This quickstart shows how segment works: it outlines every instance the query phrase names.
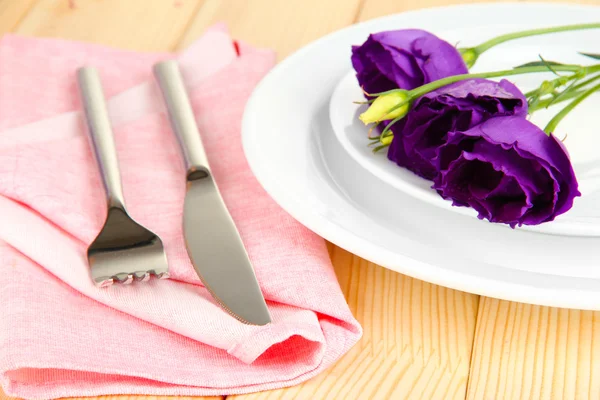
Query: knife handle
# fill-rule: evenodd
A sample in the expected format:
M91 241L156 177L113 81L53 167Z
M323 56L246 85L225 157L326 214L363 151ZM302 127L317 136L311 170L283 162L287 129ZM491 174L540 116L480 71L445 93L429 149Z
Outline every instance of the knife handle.
M183 152L186 166L188 180L200 179L210 175L209 165L196 122L194 114L184 84L177 62L172 60L157 63L154 67L154 73L162 93L167 109L171 125L178 139Z
M95 158L99 167L106 192L109 207L115 207L124 210L125 205L119 170L118 159L113 134L99 75L96 69L92 67L82 67L77 70L77 79L88 132L94 152Z

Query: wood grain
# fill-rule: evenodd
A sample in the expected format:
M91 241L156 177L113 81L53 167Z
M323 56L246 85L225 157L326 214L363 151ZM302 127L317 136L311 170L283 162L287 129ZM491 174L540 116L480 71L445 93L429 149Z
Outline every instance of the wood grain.
M562 309L517 303L482 297L480 306L468 392L468 399L600 399L600 312Z
M364 328L364 338L328 371L300 385L290 388L241 396L229 396L228 399L260 400L297 399L465 399L478 300L476 296L430 284L390 271L351 254L337 247L332 248L332 258L340 284L352 311Z
M405 1L372 0L367 0L361 10L359 17L360 20L365 20L381 16L412 10L426 8L446 6L457 4L466 4L490 2L499 3L505 2L508 3L520 0L433 0ZM600 3L598 0L550 0L546 2L576 3L580 4L599 5ZM524 2L524 0L519 1ZM532 1L527 1L531 3Z
M30 9L34 5L36 0L0 0L0 35L9 32L13 32L21 21L27 14Z
M262 0L234 1L206 0L203 4L180 45L184 47L194 40L209 26L218 21L227 23L233 36L259 47L266 47L277 50L278 59L283 59L293 51L310 42L330 32L334 31L352 23L360 10L361 0L337 0L333 1L315 0L288 0L284 1Z
M163 51L175 49L201 4L201 0L105 0L101 1L81 0L38 0L14 31L20 34L35 36L58 37L86 41L141 51Z

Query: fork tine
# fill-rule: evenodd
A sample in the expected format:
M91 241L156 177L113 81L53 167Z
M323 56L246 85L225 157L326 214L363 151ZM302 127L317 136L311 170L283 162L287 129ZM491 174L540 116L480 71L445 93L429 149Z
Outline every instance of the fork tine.
M158 271L168 271L168 265L166 255L161 239L155 234L132 219L127 212L122 189L115 143L105 100L98 72L91 66L78 69L77 77L88 133L96 160L102 177L106 194L108 212L103 226L93 242L88 246L87 256L92 278L99 287L106 287L115 283L130 284L134 281L147 281L154 268Z
M107 278L105 279L101 280L103 281L96 282L96 286L100 288L105 288L113 285L114 283L114 279L112 278Z
M109 278L104 278L101 280L96 282L96 286L101 288L105 288L111 286L115 284L121 284L126 285L131 284L135 281L142 282L146 282L150 280L153 274L159 279L168 279L170 276L168 272L155 273L154 271L138 271L132 274L118 274L113 276Z
M170 276L168 272L162 272L157 275L158 279L168 279Z
M136 281L145 282L150 279L150 275L148 271L138 271L133 274L134 276L134 280Z

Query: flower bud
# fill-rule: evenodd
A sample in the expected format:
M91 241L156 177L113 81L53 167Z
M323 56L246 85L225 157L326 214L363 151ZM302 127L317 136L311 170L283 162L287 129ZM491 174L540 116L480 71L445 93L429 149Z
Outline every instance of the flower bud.
M460 49L460 52L465 63L468 68L470 68L474 65L477 60L478 56L477 52L472 48L467 48L465 49Z
M373 123L386 120L390 120L405 116L409 111L411 103L408 91L404 90L399 90L377 97L375 100L366 111L359 116L361 121L366 124Z
M556 85L551 81L545 80L547 81L543 81L539 88L539 94L543 96L544 95L548 95L553 93L556 88Z
M381 137L380 142L383 146L384 145L388 146L387 145L391 144L391 143L393 139L393 135L389 135L387 136Z

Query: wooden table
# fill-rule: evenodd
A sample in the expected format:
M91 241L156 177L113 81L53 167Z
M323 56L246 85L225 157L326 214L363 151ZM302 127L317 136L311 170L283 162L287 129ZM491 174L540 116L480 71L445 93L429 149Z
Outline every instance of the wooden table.
M388 270L359 258L335 246L330 246L331 255L342 288L353 312L364 328L364 338L332 368L302 385L275 391L230 397L238 399L384 399L388 398L449 399L600 399L600 313L535 306L482 297L426 283ZM330 32L359 21L416 8L453 4L452 0L228 0L0 0L0 33L11 32L31 36L47 36L89 41L128 49L152 51L177 50L185 47L213 23L223 21L228 24L234 37L258 46L274 48L281 60L298 48ZM576 3L599 4L598 0L580 0ZM117 397L113 399L151 399L147 397Z

